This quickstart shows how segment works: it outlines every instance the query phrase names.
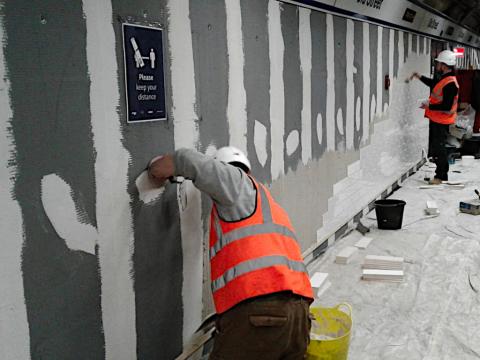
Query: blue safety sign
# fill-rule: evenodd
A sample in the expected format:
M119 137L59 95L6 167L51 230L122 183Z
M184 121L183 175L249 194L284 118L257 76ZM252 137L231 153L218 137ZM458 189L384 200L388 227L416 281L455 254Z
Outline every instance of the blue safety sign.
M133 123L161 120L166 120L165 93L163 58L163 34L161 29L124 23L122 26L123 34L124 63L125 67L125 81L127 113L127 123Z

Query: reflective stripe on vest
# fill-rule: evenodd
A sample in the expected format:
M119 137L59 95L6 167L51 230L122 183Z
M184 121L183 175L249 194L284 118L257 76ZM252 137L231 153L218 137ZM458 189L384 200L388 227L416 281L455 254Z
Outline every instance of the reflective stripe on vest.
M262 212L264 223L240 228L234 230L224 235L219 222L217 211L214 212L215 219L214 223L217 236L217 242L210 249L210 260L224 247L234 241L250 236L274 233L292 238L296 240L295 234L288 228L282 225L276 224L272 222L272 218L271 211L267 196L262 186L257 186L260 193L262 208Z
M212 287L213 293L223 287L229 282L233 280L237 277L252 271L258 270L260 269L278 265L287 266L289 270L308 273L303 262L291 260L284 256L277 256L267 256L243 262L228 270L221 276L212 282Z

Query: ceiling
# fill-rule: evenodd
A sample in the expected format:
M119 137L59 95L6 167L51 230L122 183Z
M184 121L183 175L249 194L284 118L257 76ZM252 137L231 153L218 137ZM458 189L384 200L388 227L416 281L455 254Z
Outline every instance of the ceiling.
M452 19L457 23L469 29L478 34L480 34L480 0L423 0L422 2L426 5L442 13Z

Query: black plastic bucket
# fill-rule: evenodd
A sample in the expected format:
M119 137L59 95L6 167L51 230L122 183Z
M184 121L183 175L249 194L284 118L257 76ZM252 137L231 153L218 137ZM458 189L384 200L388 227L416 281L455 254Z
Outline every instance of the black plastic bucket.
M380 229L393 230L400 229L402 226L403 215L406 202L402 200L390 199L384 199L375 201L375 208L377 220L378 228Z

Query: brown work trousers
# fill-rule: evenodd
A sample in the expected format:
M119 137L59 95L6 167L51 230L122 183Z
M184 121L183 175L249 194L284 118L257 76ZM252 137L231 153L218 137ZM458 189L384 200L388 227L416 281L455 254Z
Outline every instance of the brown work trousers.
M311 321L309 315L309 306L310 300L289 292L281 292L251 299L242 302L219 316L216 322L217 331L214 338L214 346L209 360L297 360L304 359L309 340Z

